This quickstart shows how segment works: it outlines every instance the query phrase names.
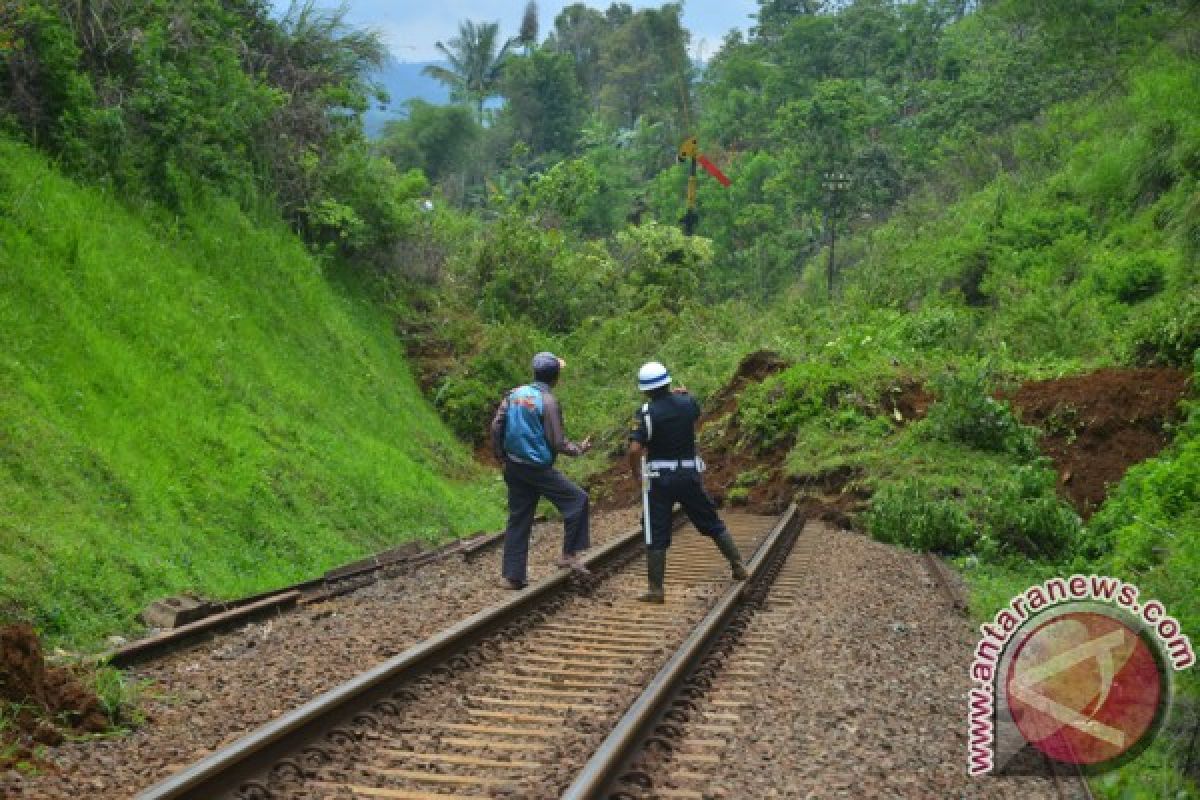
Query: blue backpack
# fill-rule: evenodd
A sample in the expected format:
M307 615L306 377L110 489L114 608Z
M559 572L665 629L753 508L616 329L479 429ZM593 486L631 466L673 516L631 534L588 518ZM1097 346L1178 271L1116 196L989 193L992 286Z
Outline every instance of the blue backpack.
M544 404L541 390L531 385L524 385L513 390L509 395L504 440L504 449L506 453L523 462L541 466L551 466L554 461L554 455L547 443L543 423Z

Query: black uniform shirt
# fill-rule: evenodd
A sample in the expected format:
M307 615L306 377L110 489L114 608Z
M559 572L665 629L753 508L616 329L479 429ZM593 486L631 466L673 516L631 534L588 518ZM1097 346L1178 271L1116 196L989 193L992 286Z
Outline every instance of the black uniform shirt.
M696 456L695 437L695 424L701 413L699 405L688 393L669 393L648 402L648 406L642 406L636 411L629 438L646 446L649 460L671 460L692 459Z

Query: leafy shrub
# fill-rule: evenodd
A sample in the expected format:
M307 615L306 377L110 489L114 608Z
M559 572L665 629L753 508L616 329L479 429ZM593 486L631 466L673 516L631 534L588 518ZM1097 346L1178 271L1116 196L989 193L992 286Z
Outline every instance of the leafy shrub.
M1163 297L1164 302L1159 303L1147 314L1140 316L1133 322L1123 347L1125 358L1134 363L1145 366L1164 365L1186 367L1190 365L1195 354L1200 351L1200 291L1192 291L1178 301Z
M851 388L844 373L822 362L807 362L792 367L758 384L747 387L740 396L738 413L742 427L746 434L761 450L765 450L792 436L804 422L827 413L837 406L840 393Z
M1009 453L1022 458L1032 458L1037 452L1035 429L1020 424L1007 403L992 397L990 374L986 365L980 364L954 372L946 372L932 379L932 389L938 400L930 407L924 429L935 439L960 442L985 451Z
M769 471L764 467L757 467L753 469L739 473L735 479L734 486L738 488L746 489L762 483L769 477Z
M470 375L449 378L434 395L434 402L444 420L459 437L477 446L484 443L487 438L488 415L493 411L503 398L502 392L497 392L496 385Z
M973 334L974 322L969 312L963 309L946 306L934 306L903 316L897 325L899 336L916 348L924 350L939 348L950 350L965 349Z
M902 483L883 487L873 497L866 518L868 530L878 540L919 550L926 550L949 554L958 554L968 552L977 538L975 527L959 502L938 496L935 490L919 481L911 480Z
M713 254L711 242L701 237L686 236L677 228L651 222L625 230L617 235L616 257L623 271L626 307L632 309L660 307L678 312L688 300L696 296L700 280L699 275L707 269L712 260Z
M525 320L543 330L559 333L571 330L589 316L599 315L612 308L615 301L612 284L614 266L601 246L572 243L561 231L540 228L510 208L507 214L489 228L474 258L469 278L478 293L479 312L489 323Z
M1170 262L1170 255L1152 251L1133 253L1104 253L1096 273L1099 288L1124 303L1131 304L1147 299L1162 290Z
M494 411L503 398L506 391L530 379L529 360L531 354L544 347L537 343L542 339L517 325L505 325L502 331L490 330L485 337L490 343L489 347L468 360L462 368L445 378L433 397L434 403L450 427L459 437L477 446L486 441L488 424Z
M913 480L883 486L873 497L867 516L868 530L881 541L950 554L973 552L987 559L1016 556L1051 561L1061 558L1077 546L1082 528L1079 516L1060 500L1055 491L1056 474L1040 464L997 469L981 490L954 485L936 485L929 481Z
M984 497L984 506L980 515L987 537L1002 552L1052 560L1065 555L1078 541L1082 526L1079 516L1056 495L1056 473L1040 465L1023 465L1015 468L992 485Z

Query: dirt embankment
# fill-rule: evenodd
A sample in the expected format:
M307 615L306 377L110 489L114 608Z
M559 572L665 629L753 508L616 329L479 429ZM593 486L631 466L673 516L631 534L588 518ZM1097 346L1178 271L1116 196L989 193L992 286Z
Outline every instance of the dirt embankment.
M1180 370L1107 368L1085 375L1026 383L1008 397L1022 421L1043 430L1039 445L1058 471L1060 493L1086 518L1103 502L1109 487L1119 481L1130 466L1158 454L1168 443L1170 425L1181 417L1180 402L1190 390L1188 374ZM855 528L854 513L863 509L870 495L854 486L863 474L850 468L806 476L786 476L782 465L793 442L789 439L762 453L744 439L737 412L739 392L789 366L778 354L760 350L743 359L729 383L710 398L700 424L701 451L712 455L704 484L719 502L740 505L757 512L776 513L795 499L807 515ZM903 380L879 398L877 410L901 425L924 417L935 398L919 381ZM623 508L640 503L639 488L631 481L623 458L589 481L589 489L600 508Z
M1110 486L1118 483L1130 466L1157 455L1169 442L1169 425L1181 418L1180 402L1189 390L1189 376L1181 370L1165 368L1128 369L1108 368L1084 375L1024 384L1010 397L1022 422L1041 428L1040 448L1053 462L1059 474L1059 490L1085 518L1102 504Z
M75 674L65 668L48 665L36 633L27 624L0 627L0 702L12 710L11 726L0 730L0 770L19 762L33 759L36 745L59 745L68 733L94 733L104 731L108 726L108 719L97 696L83 685Z

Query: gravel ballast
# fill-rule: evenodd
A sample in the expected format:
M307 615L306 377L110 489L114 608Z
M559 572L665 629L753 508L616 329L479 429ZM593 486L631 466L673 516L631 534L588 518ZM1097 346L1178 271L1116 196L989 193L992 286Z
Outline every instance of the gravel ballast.
M68 743L45 753L49 766L32 777L13 770L0 774L0 798L122 798L131 796L175 771L462 619L512 596L499 585L499 551L498 547L465 563L458 556L427 564L349 594L223 634L128 671L129 680L144 682L142 709L147 722L129 735ZM558 571L552 562L561 552L562 522L554 521L536 525L530 549L530 582L538 581ZM638 526L639 512L632 510L592 514L592 545L596 547Z
M686 770L702 774L708 754L719 756L710 780L700 783L706 798L737 800L789 798L1056 798L1053 782L1044 776L973 779L966 775L966 705L969 663L978 636L970 623L952 610L917 554L880 544L858 534L810 523L789 562L791 588L770 600L745 635L753 645L735 664L743 675L722 689L722 677L699 707L708 714L709 731L693 733ZM251 730L471 614L511 596L497 586L498 550L466 563L454 557L341 597L225 634L134 670L132 679L150 681L143 704L148 722L130 735L99 741L69 743L47 753L52 767L38 775L0 774L0 798L125 798ZM538 525L531 553L531 581L552 575L561 540L561 523ZM594 515L593 544L599 545L638 525L638 509ZM552 770L542 783L522 787L539 798L564 786L571 776ZM562 762L578 761L585 752L563 740ZM429 714L447 706L444 697L430 698ZM605 733L598 727L583 748L599 743ZM699 605L681 616L699 614Z
M801 535L763 609L755 615L691 718L711 722L705 715L723 714L728 732L685 728L674 757L647 756L642 766L660 788L696 792L707 800L853 798L1052 800L1058 797L1050 775L972 778L967 775L966 721L969 666L978 635L965 618L953 610L917 554L884 545L859 534L810 523Z

